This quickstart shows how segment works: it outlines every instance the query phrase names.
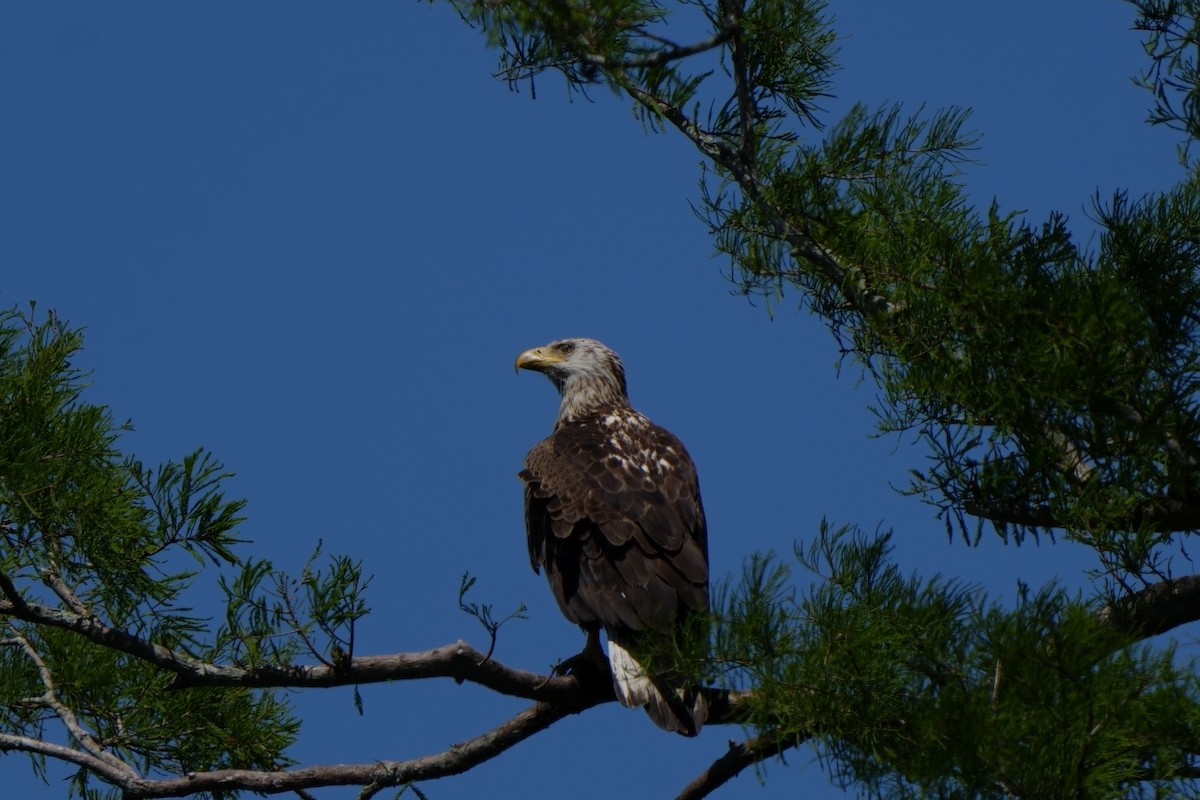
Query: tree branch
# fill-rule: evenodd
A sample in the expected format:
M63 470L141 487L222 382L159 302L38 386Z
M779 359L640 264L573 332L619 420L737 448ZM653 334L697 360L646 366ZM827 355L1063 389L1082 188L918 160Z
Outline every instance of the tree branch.
M17 751L37 754L85 767L113 785L122 785L123 781L130 780L130 774L105 760L78 749L56 744L25 736L0 732L0 751Z
M787 243L793 258L810 265L840 289L847 302L863 313L891 315L901 309L885 296L868 287L862 268L845 264L793 222L777 208L764 200L765 189L756 176L752 165L745 164L741 155L719 137L705 131L693 120L675 106L636 85L626 74L614 69L614 75L630 96L674 125L705 155L730 174L744 193L765 215L775 233Z
M613 61L600 54L584 53L577 58L582 62L600 68L616 70L642 69L660 66L719 47L731 39L733 31L727 29L708 39L688 45L675 45L667 49L659 50L650 55L636 58Z
M765 737L755 737L743 742L730 741L728 751L712 763L708 768L689 783L677 796L676 800L700 800L736 776L747 767L779 754L802 743L808 739L808 735L802 735L792 739L781 740Z
M507 666L485 655L462 640L433 649L419 652L356 657L341 665L299 665L267 666L248 669L236 667L209 665L202 671L179 671L173 684L175 688L222 685L261 688L315 688L444 677L478 684L502 694L547 702L569 702L577 697L578 691L571 676L551 677Z
M758 181L755 166L755 157L757 150L757 138L755 134L755 119L757 112L756 104L751 93L749 71L744 34L741 24L741 18L744 12L744 0L728 0L722 4L724 11L726 28L736 32L730 44L730 52L733 69L732 73L739 114L739 144L737 155L745 170L747 180L757 185Z
M23 736L0 734L0 748L35 753L83 766L124 792L126 799L180 797L205 792L250 791L265 794L289 792L302 793L307 789L340 785L363 786L360 797L366 800L385 788L462 773L544 730L560 719L613 699L611 685L605 675L588 684L582 685L576 702L553 704L537 703L494 729L440 753L403 761L381 761L369 764L321 765L279 772L230 769L196 773L160 780L143 778L126 765L122 768L86 752Z
M6 576L0 574L0 592L9 599L0 600L0 613L27 622L46 625L72 631L97 644L135 657L175 674L174 687L220 686L308 688L366 684L386 681L444 677L476 683L504 694L547 702L563 702L577 697L569 677L550 677L506 666L485 656L465 642L461 641L423 652L357 657L342 665L285 665L248 668L210 663L145 640L127 632L107 625L97 618L25 601Z
M24 600L7 577L0 572L0 593L9 599L0 601L0 615L72 631L99 645L136 657L176 675L172 688L180 689L207 686L235 686L251 688L318 688L443 677L474 683L502 694L548 703L572 705L582 701L579 684L575 676L548 676L508 666L489 657L462 640L426 651L357 657L338 665L271 665L249 668L211 663L153 643L89 617ZM741 693L709 688L711 724L739 722Z
M6 599L0 601L0 616L8 616L27 622L55 627L76 633L95 643L138 658L173 672L200 674L211 671L219 672L225 669L188 655L144 640L123 630L111 627L94 615L54 608L25 600L7 575L0 573L0 592Z
M129 765L104 749L100 742L80 723L73 710L64 704L59 697L53 676L48 666L26 637L14 632L14 637L2 643L20 647L34 665L45 690L44 694L36 700L37 704L49 709L55 714L68 732L88 755L107 764L110 769L128 777L136 775L136 771Z
M1119 519L1115 519L1107 527L1113 530L1148 530L1164 532L1179 532L1200 529L1200 504L1182 501L1169 496L1151 496L1139 502ZM1047 505L997 501L965 500L962 509L968 514L996 522L1042 528L1071 528L1070 521L1063 518L1059 512Z
M8 641L22 646L38 668L48 692L40 700L58 715L83 750L10 734L0 737L0 748L32 752L86 766L98 776L122 790L127 798L181 797L202 792L245 791L271 794L338 785L361 785L363 800L383 789L461 773L493 757L567 716L615 699L609 673L546 676L505 666L461 641L423 652L354 658L344 665L289 665L251 669L207 663L103 624L99 619L26 601L6 576L0 575L0 613L28 622L67 629L103 646L123 652L176 674L174 688L221 686L306 688L442 677L475 683L503 694L539 701L510 720L477 737L436 754L403 761L382 761L369 764L323 765L284 771L225 769L164 779L148 779L107 751L83 729L54 695L52 676L21 636ZM711 724L743 722L746 693L707 688ZM727 781L737 773L728 757L719 763Z
M1117 631L1143 639L1157 635L1189 622L1200 620L1200 576L1193 575L1161 581L1106 605L1096 614L1100 621Z
M364 787L359 797L366 800L383 789L462 773L544 730L560 719L614 699L608 675L599 675L583 683L574 677L565 679L578 685L574 702L537 703L506 722L469 741L454 745L444 752L402 761L381 761L369 764L322 765L277 772L246 770L219 770L160 780L138 779L117 781L127 798L181 797L197 793L241 790L272 794L337 785L356 785Z

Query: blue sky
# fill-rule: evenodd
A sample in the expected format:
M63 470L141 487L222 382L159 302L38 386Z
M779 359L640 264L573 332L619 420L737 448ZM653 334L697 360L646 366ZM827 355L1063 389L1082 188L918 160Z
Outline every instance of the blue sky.
M682 437L700 468L716 579L736 572L751 551L783 551L814 534L820 519L896 530L897 558L906 570L953 575L1010 598L1018 579L1037 585L1060 575L1070 582L1089 561L1081 548L951 544L929 508L894 491L924 456L910 442L871 438L873 389L838 364L832 340L791 294L771 314L731 292L704 228L691 213L700 158L678 135L646 135L620 99L571 100L552 75L541 80L536 102L491 78L495 57L450 8L411 2L5 3L0 12L0 304L37 302L87 330L82 366L95 372L89 397L137 426L124 445L152 463L207 446L237 475L229 490L249 499L248 552L296 570L316 543L362 559L374 577L361 652L417 651L463 638L483 645L481 630L455 607L460 575L477 576L475 598L504 610L525 602L531 619L504 628L496 657L538 671L579 649L583 635L560 616L543 580L528 569L517 475L524 453L552 424L558 398L543 378L511 371L517 352L565 335L589 335L610 344L626 361L633 404ZM1067 214L1086 237L1090 198L1124 188L1137 197L1178 180L1173 134L1143 125L1149 97L1129 82L1145 63L1124 2L956 4L923 0L903 4L834 2L843 66L826 107L835 116L852 102L971 106L983 142L964 178L977 204ZM434 799L499 794L588 798L671 796L722 751L737 730L710 728L695 742L663 734L639 714L611 705L571 719L467 775L423 786ZM418 756L481 733L525 705L447 681L364 687L365 716L356 715L348 690L294 694L306 722L296 758L323 763ZM767 768L765 789L747 774L717 796L840 798L804 749ZM14 796L56 798L65 790L32 782L23 757L0 757L0 781Z

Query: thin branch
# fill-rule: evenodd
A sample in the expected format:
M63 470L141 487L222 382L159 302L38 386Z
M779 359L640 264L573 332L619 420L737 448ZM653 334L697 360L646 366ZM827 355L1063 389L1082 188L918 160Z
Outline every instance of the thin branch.
M755 158L757 151L757 138L755 132L755 119L757 115L757 107L752 95L746 49L741 24L741 18L744 12L744 0L727 0L722 5L724 9L726 27L736 32L731 41L730 53L733 67L732 74L739 115L740 139L737 155L744 169L748 181L757 186L758 180L755 168Z
M617 74L624 88L635 100L669 121L682 133L705 155L722 166L728 168L727 163L734 161L734 152L722 139L705 131L682 111L658 97L644 90L629 80L627 76Z
M82 616L91 616L90 610L61 576L58 566L62 559L61 542L57 537L48 537L47 541L49 550L52 557L49 564L41 569L43 583L47 586L73 611Z
M291 623L293 632L297 635L310 654L326 668L336 668L332 660L326 659L309 634L307 628L299 619L294 601L298 588L293 591L288 591L288 581L281 575L276 578L277 589L284 606L283 610L285 618ZM337 640L331 635L330 637L336 644Z
M74 632L95 643L139 658L173 672L201 674L211 670L220 672L222 668L165 647L151 643L125 631L109 626L93 615L54 608L25 600L7 575L0 573L0 592L6 599L0 601L0 616L9 616L27 622L46 625Z
M123 770L119 769L106 760L101 759L81 750L15 734L0 733L0 751L17 751L33 753L85 767L109 783L118 786L131 779L130 775Z
M704 130L681 110L659 97L643 89L620 71L614 70L614 77L635 100L669 121L704 154L729 173L745 194L765 215L775 233L786 242L794 259L811 265L841 290L848 303L863 313L889 315L900 311L901 307L867 285L864 271L858 267L846 264L794 223L776 207L764 200L766 189L736 151L720 138Z
M688 45L673 45L667 49L659 50L650 55L636 58L613 61L600 54L584 53L577 58L580 62L601 68L619 70L641 69L661 66L665 64L720 47L732 38L733 30L726 29L708 39Z
M800 735L793 738L780 740L775 738L755 737L743 742L730 741L728 751L713 762L708 768L689 783L677 796L676 800L699 800L709 795L718 788L739 774L747 767L780 754L789 749L797 746L808 739L808 735Z
M127 776L137 776L136 771L129 765L104 749L100 743L89 731L84 728L72 710L61 701L50 669L26 637L14 631L14 636L7 641L15 642L35 666L45 690L44 694L38 700L39 704L49 709L57 716L69 733L80 745L87 754L106 763L113 769Z

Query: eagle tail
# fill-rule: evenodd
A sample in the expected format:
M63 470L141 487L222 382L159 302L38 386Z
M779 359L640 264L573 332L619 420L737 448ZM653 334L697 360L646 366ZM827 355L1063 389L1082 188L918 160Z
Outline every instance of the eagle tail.
M699 733L707 717L707 703L699 690L670 686L664 679L649 677L642 666L627 649L610 637L608 643L608 654L613 677L614 690L619 702L628 708L644 707L651 720L661 729L676 732L686 736L694 736Z

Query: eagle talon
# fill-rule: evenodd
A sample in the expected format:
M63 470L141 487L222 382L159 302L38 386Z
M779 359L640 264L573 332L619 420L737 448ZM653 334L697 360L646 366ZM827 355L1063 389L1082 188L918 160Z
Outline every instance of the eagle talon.
M597 659L595 654L586 649L580 653L558 662L552 667L548 676L541 682L535 686L535 690L541 690L554 679L560 677L574 676L582 679L590 675L602 675L608 671L608 664L601 653L601 659Z
M607 661L603 659L603 653L598 660L593 652L586 650L559 663L554 670L554 674L558 676L572 676L581 677L593 675L605 675L610 671Z
M599 630L588 631L588 638L584 648L580 653L560 661L552 668L550 677L536 688L541 688L554 677L573 676L581 678L592 676L603 676L611 674L608 661L599 640Z

